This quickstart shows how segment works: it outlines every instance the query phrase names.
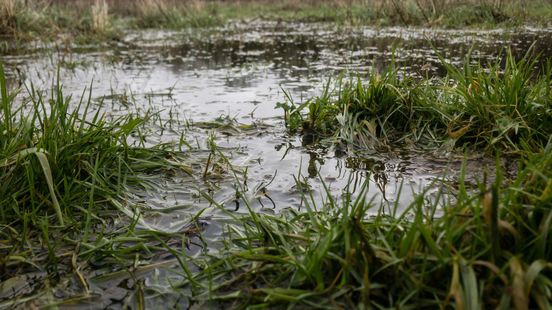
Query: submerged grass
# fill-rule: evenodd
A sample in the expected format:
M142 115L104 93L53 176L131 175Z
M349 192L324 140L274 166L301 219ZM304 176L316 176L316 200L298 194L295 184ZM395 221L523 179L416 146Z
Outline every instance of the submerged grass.
M372 72L365 83L361 77L350 79L340 77L333 85L328 81L321 96L310 99L300 104L295 104L290 94L286 95L286 101L277 105L283 109L287 128L292 132L302 132L305 140L327 140L340 142L366 149L391 148L396 145L412 145L435 148L439 147L481 149L489 151L519 152L542 149L552 134L552 67L549 60L540 72L535 73L537 58L528 53L517 61L509 51L505 56L486 66L470 64L468 56L463 67L458 68L442 59L442 64L449 74L443 78L416 78L400 75L401 71L393 65L382 73Z

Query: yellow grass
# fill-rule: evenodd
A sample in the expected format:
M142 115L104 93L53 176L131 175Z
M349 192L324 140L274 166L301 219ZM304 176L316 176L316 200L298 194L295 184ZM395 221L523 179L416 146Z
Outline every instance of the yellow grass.
M91 8L92 26L92 30L96 32L102 32L107 28L109 20L108 17L108 6L105 0L95 0L94 4Z

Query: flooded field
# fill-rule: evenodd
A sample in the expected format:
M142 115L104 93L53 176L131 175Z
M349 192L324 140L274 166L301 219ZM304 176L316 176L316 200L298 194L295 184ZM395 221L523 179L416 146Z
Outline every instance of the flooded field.
M374 71L379 72L394 62L402 76L427 77L445 75L438 53L455 65L461 65L469 52L473 62L494 62L508 47L520 59L531 46L544 59L552 57L552 30L531 29L475 31L402 28L336 27L332 25L253 21L245 23L233 23L218 29L197 29L185 31L131 31L118 44L102 46L75 46L60 42L54 48L37 43L0 57L4 61L8 85L13 88L32 84L34 88L48 90L58 75L65 95L71 95L75 105L86 89L90 89L95 109L100 109L113 118L130 112L140 116L152 114L142 136L132 142L147 145L168 143L190 158L191 174L145 175L152 185L148 191L138 190L128 199L143 208L143 216L137 224L139 228L171 233L189 231L191 222L199 222L203 230L202 237L189 238L186 251L193 257L204 255L221 246L220 239L226 233L220 225L233 220L229 214L247 213L250 207L260 213L271 215L290 210L305 211L305 189L311 189L313 203L322 203L329 192L339 198L343 193L356 195L360 193L382 209L368 210L368 214L396 214L407 208L419 193L425 192L425 200L452 202L464 162L466 183L474 186L488 176L494 178L496 158L482 154L464 154L445 148L424 152L395 144L386 152L362 151L336 145L320 145L309 141L308 135L288 134L284 123L283 112L276 104L285 100L285 91L298 103L320 94L328 80L340 74L367 74ZM176 289L183 277L169 267L179 266L171 254L151 255L144 268L138 260L131 273L112 269L103 262L86 267L85 278L90 279L89 296L81 298L78 281L72 276L59 283L46 294L34 282L44 281L46 272L14 276L8 290L0 284L0 307L10 307L15 299L30 296L53 303L64 301L68 307L115 308L133 305L142 297L149 306L162 304L179 308L188 307L185 297L189 292ZM499 161L509 177L514 177L517 166L504 158ZM251 206L244 205L238 194L238 187L248 196ZM22 101L27 94L23 89L17 97ZM212 208L214 201L224 208ZM366 180L369 188L361 190ZM176 245L183 240L172 240Z

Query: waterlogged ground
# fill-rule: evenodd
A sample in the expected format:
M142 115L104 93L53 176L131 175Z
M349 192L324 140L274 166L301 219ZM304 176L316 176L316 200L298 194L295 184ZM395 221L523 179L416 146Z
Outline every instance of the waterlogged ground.
M204 198L208 195L230 212L247 212L246 206L236 196L236 187L244 188L255 209L261 212L276 213L285 208L304 209L303 191L306 185L313 190L314 201L321 202L325 194L324 183L337 197L344 191L355 192L365 181L369 181L368 199L385 208L398 207L397 212L407 206L415 193L428 190L428 199L445 199L437 193L443 188L453 191L462 163L462 154L455 154L443 149L428 153L410 152L397 145L391 152L354 154L335 147L323 148L309 145L299 136L286 134L281 110L275 108L276 103L284 100L284 89L298 102L318 94L328 78L341 73L379 71L393 60L409 75L442 75L437 51L450 61L461 65L467 52L472 51L473 59L494 61L496 55L508 47L521 56L532 45L545 56L552 56L552 30L520 29L515 30L469 31L390 28L378 30L367 28L338 28L323 24L255 22L237 23L215 30L163 31L130 32L122 42L107 46L73 46L62 40L54 47L36 43L24 50L0 57L6 65L9 82L12 87L33 84L35 88L46 89L55 81L57 68L66 95L72 95L77 103L85 88L93 87L92 96L100 109L113 116L131 112L141 114L154 113L144 144L170 142L190 154L192 175L148 176L156 186L149 191L136 193L135 202L148 208L140 225L159 230L175 232L187 229L191 218L207 207L200 217L206 242L214 247L221 234L221 225L229 217ZM185 302L176 295L167 300L166 294L173 291L167 278L178 281L178 276L155 266L137 271L138 279L129 279L128 274L101 277L102 271L93 271L89 276L95 298L76 301L79 305L119 307L132 300L137 286L146 287L146 303L165 302L179 304ZM467 161L467 178L474 184L482 180L485 169L492 175L494 160L473 153ZM42 281L45 277L37 274L21 277L19 297L32 292L32 281ZM205 163L211 152L207 144L211 138L225 157L212 155L206 170ZM0 307L15 295L5 291L0 294ZM199 252L202 242L196 240L188 246L192 253ZM176 262L160 256L155 263L171 266ZM68 293L54 296L58 300L72 296ZM231 162L236 174L225 164L226 158ZM66 283L66 288L76 284Z

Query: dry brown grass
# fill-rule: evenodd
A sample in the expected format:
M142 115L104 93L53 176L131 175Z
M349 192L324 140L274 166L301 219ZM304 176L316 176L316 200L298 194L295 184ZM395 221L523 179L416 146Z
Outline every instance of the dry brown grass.
M139 16L147 16L153 14L161 13L165 12L167 8L167 4L165 1L161 0L139 0L135 2L135 8Z
M108 13L108 3L104 0L95 0L94 5L92 5L91 10L92 26L92 30L96 32L104 32L107 27L109 22Z
M188 8L192 10L199 11L205 9L207 3L205 1L199 0L191 0L190 2L189 0Z
M106 0L111 12L121 14L132 14L130 13L151 14L163 10L167 10L173 8L181 9L202 10L210 4L243 4L254 3L271 5L275 5L292 8L311 6L330 5L338 7L343 7L351 5L364 5L369 7L394 9L398 8L402 9L415 7L422 8L428 14L438 14L443 12L452 6L463 5L487 5L498 7L519 3L519 0ZM47 2L53 4L70 5L73 7L89 7L93 4L95 0L50 0ZM26 3L44 3L44 0L26 0ZM0 3L5 2L15 2L18 0L0 0ZM544 2L552 2L552 0L537 0Z
M17 0L0 0L0 17L3 21L7 18L12 18L14 17L16 12Z
M0 0L0 34L7 34L11 32L14 28L16 23L16 16L18 8L18 0Z

